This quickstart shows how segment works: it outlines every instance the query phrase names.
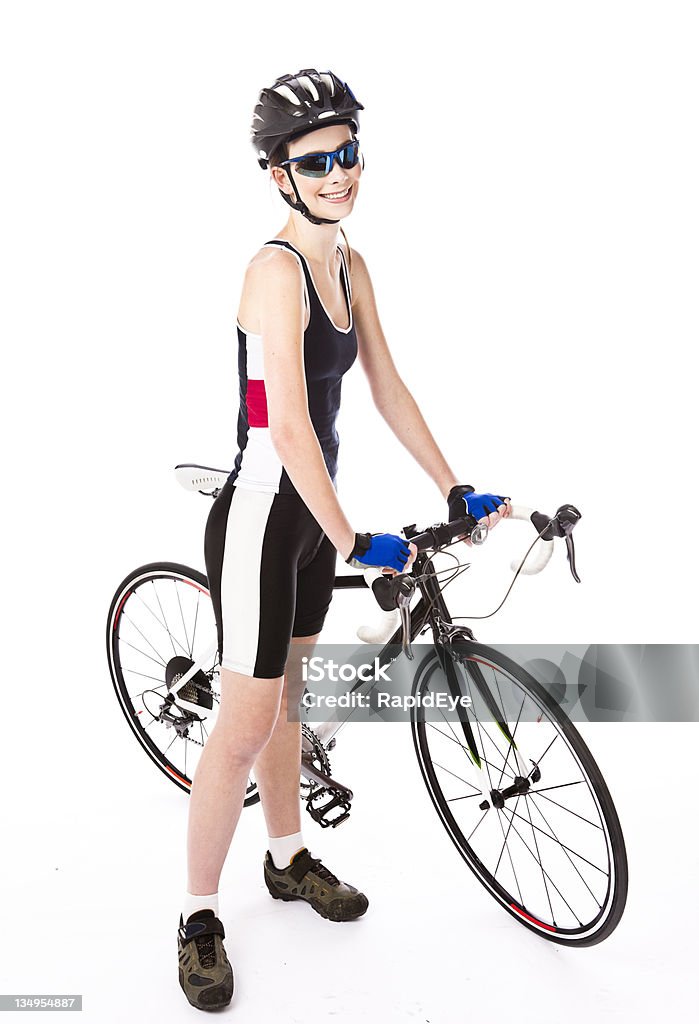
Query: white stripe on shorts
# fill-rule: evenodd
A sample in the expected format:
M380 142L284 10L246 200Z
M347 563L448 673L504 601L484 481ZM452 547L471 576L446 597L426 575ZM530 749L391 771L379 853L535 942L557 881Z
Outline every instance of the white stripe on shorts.
M223 646L222 667L253 677L259 638L260 614L260 582L262 550L265 532L275 493L236 488L231 500L226 527L225 552L221 584L221 610L223 626Z

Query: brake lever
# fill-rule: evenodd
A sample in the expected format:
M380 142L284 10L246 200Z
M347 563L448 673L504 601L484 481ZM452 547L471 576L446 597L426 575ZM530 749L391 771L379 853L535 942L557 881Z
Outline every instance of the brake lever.
M401 616L402 632L402 649L408 659L413 661L414 657L410 641L411 626L410 603L415 590L415 580L409 575L404 573L391 577L383 576L375 581L372 585L372 589L381 608L386 612L398 608Z
M573 538L571 534L565 536L565 539L567 551L567 555L571 572L575 581L579 583L581 582L576 570L575 561L575 552Z
M569 566L574 579L578 583L581 581L577 572L575 562L575 551L572 533L575 526L581 517L581 514L575 506L568 504L559 507L554 518L558 524L560 531L560 535L565 538Z
M409 593L401 587L396 598L397 605L400 612L402 628L402 650L408 660L414 660L414 655L412 650L410 637L411 633L411 623L410 602L414 588L414 584Z

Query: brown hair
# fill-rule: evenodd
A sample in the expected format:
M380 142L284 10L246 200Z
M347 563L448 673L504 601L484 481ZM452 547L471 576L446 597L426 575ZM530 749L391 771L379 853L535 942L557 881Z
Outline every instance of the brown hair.
M289 158L288 142L283 142L273 151L268 160L269 167L280 166L282 162ZM345 232L341 224L340 231L344 239L347 248L348 258L348 269L351 274L352 262L351 249Z

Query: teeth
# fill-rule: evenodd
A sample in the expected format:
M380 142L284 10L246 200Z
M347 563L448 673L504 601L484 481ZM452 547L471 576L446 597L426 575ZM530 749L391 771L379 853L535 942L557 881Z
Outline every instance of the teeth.
M330 198L337 198L348 194L350 187L347 187L344 191L340 192L322 194L323 197Z

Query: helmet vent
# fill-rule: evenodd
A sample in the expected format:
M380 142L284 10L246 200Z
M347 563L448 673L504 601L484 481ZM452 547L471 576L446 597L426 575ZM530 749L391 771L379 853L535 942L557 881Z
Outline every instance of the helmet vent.
M329 74L325 73L320 73L320 77L322 81L325 85L330 95L333 96L335 92L335 88L334 83L332 78Z
M286 85L280 85L274 88L275 92L294 103L295 105L300 106L300 101L297 95Z
M307 76L299 76L298 81L311 95L313 100L317 102L319 101L320 97L316 87L312 80Z

